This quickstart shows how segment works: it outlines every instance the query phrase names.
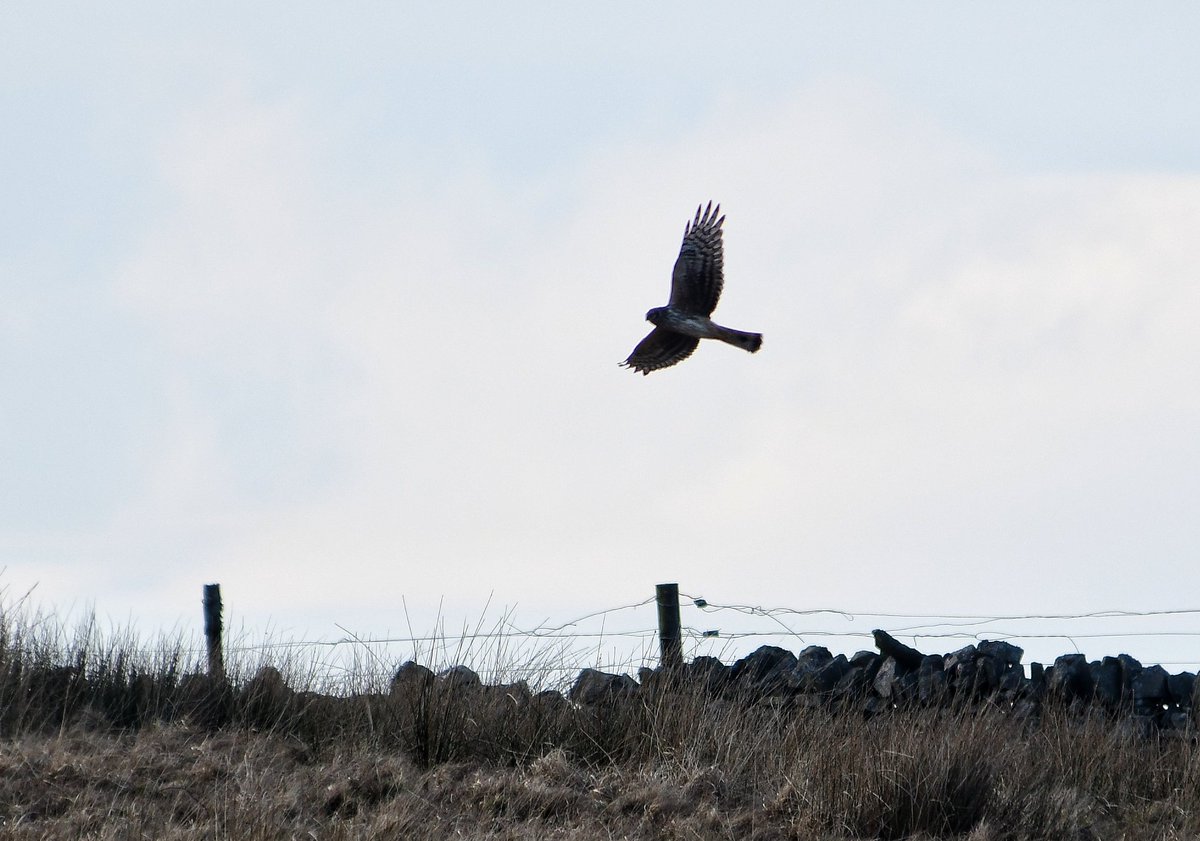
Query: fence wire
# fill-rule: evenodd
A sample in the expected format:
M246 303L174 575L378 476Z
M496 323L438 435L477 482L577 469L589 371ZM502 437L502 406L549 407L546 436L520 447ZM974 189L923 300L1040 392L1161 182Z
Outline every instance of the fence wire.
M1195 668L1200 662L1200 640L1185 647L1181 644L1200 637L1200 607L1144 611L1107 610L1078 613L983 614L929 614L888 611L777 607L715 603L697 595L680 597L684 657L715 656L728 663L762 644L776 644L795 650L816 643L849 655L856 648L874 648L868 640L877 628L927 653L943 653L984 640L1005 640L1027 648L1026 662L1050 662L1060 654L1082 652L1081 643L1103 640L1137 646L1144 663ZM367 666L392 667L408 658L436 668L467 664L493 683L518 678L543 686L560 687L569 683L582 667L636 675L638 668L658 665L659 646L654 597L637 602L591 611L564 622L545 620L533 626L518 626L506 615L487 629L480 625L451 634L438 629L431 633L370 637L346 631L334 638L227 645L227 652L244 658L291 650L333 674L359 673ZM1146 628L1137 623L1170 622L1170 627ZM1061 650L1054 652L1049 643L1061 642ZM1126 652L1106 651L1090 658Z

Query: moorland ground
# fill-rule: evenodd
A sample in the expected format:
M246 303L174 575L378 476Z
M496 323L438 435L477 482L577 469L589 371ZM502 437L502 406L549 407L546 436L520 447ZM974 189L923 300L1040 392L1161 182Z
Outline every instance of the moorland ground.
M178 648L142 647L132 638L101 640L91 632L73 639L43 632L47 626L7 615L0 624L0 839L403 838L673 839L1028 838L1192 838L1200 836L1200 755L1191 731L1149 734L1096 707L1048 708L1036 720L1020 719L1002 705L894 710L867 718L852 710L751 703L671 686L585 706L527 692L518 684L493 690L441 680L397 689L381 664L374 690L361 674L342 692L312 692L287 661L243 680L235 663L228 682L219 686L192 673Z

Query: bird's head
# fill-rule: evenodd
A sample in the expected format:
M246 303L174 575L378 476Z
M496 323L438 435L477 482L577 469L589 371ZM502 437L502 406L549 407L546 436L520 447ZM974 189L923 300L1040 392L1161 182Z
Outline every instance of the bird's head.
M659 325L663 314L667 308L665 307L657 307L649 310L646 314L646 320L655 325Z

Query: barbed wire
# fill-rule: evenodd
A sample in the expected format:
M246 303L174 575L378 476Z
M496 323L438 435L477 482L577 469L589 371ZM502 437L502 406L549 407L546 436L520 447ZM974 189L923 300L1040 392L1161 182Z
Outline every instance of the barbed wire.
M1048 633L1021 633L995 630L984 633L931 633L912 635L918 639L947 639L951 638L985 640L1030 639L1077 639L1140 637L1200 637L1200 631L1135 631L1125 632L1052 634ZM724 632L686 627L683 632L695 638L716 638L730 640L748 638L785 636L779 632L769 631ZM836 631L813 629L806 629L801 632L803 636L820 637L873 637L873 631ZM885 631L895 635L896 631Z
M347 636L332 640L294 640L261 643L231 647L235 650L244 651L264 650L278 648L317 647L334 647L342 645L378 645L402 643L443 643L454 644L464 640L483 639L515 639L520 638L571 639L619 637L639 638L657 634L657 628L639 630L619 631L557 633L552 634L521 631L483 631L455 637L435 634L416 636L365 638Z
M767 608L756 606L712 603L701 597L681 594L681 605L689 604L707 612L727 610L771 618L781 615L809 616L827 614L837 615L849 620L866 617L920 619L972 620L964 623L1013 620L1071 620L1101 618L1124 618L1184 615L1200 615L1200 608L1194 609L1189 608L1145 611L1107 610L1070 614L930 614L869 611L852 611L828 608L798 609L785 607Z
M800 620L823 616L837 617L851 624L871 620L911 620L907 622L879 622L886 633L914 640L962 640L976 642L987 640L1062 640L1079 651L1078 641L1102 639L1200 639L1200 629L1108 630L1087 627L1056 630L1045 627L1023 629L1010 627L1012 623L1081 623L1101 621L1200 616L1200 607L1153 610L1112 609L1074 613L983 614L953 613L942 614L824 608L765 607L756 605L713 603L699 596L680 594L680 608L694 608L703 616L735 615L770 622L774 628L706 627L685 623L680 634L695 653L705 645L726 645L743 640L789 638L804 642L806 638L833 639L868 639L876 628L804 627ZM610 616L635 612L655 603L655 598L592 611L554 625L548 618L531 627L521 627L505 619L492 628L464 628L459 634L433 633L363 637L340 627L345 635L332 639L278 641L228 646L230 651L246 653L279 649L311 649L368 648L401 645L428 646L445 654L456 647L464 654L475 642L508 642L559 643L565 659L602 661L609 667L640 665L657 658L658 627L607 627ZM601 656L606 641L629 648L641 648L641 655ZM1195 660L1164 660L1162 665L1192 665L1200 663L1200 652ZM584 627L597 621L602 625L597 631ZM558 666L546 666L545 671L562 670L562 660ZM994 623L1006 623L1007 627L986 627Z
M590 619L637 608L645 606L657 600L652 597L639 602L596 611L582 616L557 626L549 627L542 625L535 628L531 631L521 632L531 636L536 636L554 632L577 625Z
M661 651L654 597L583 613L560 623L547 618L533 625L515 622L512 610L492 611L490 598L479 619L448 630L440 609L431 633L416 633L408 620L407 633L370 636L336 624L339 635L314 639L254 638L243 629L225 635L226 664L246 676L267 665L316 678L334 691L388 679L399 662L411 659L436 670L467 665L492 684L524 679L532 686L566 689L584 667L628 674L659 665ZM678 601L684 658L715 656L728 664L749 654L756 640L793 649L816 641L836 650L833 640L853 640L855 648L874 649L872 634L877 628L908 642L917 650L943 652L986 640L1018 642L1028 653L1027 662L1051 662L1069 646L1077 654L1089 640L1126 640L1121 646L1144 662L1198 670L1200 656L1200 607L1147 610L1108 609L1071 613L932 613L792 607L710 602L701 596L682 594ZM203 640L181 634L156 656L185 657L202 669L207 650ZM48 625L48 633L66 635L68 628L57 626L52 616L34 614L30 620ZM89 635L99 633L93 621L87 625ZM1146 656L1147 649L1156 650L1158 657Z

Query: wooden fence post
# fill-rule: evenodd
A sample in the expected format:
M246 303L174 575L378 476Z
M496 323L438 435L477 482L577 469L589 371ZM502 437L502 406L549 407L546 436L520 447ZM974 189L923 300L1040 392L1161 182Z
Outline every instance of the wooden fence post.
M673 670L682 668L681 626L678 587L678 583L666 583L656 585L656 596L661 657L661 667L665 670Z
M222 603L219 584L206 584L204 588L203 608L204 612L204 630L207 646L209 677L215 681L224 682L225 678L222 645Z

